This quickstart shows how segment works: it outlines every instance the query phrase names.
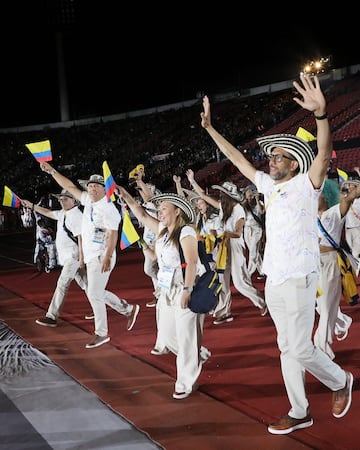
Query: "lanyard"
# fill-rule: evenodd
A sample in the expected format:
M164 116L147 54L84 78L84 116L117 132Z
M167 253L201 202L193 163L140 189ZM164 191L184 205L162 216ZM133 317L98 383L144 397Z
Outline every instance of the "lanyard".
M269 209L268 208L276 197L277 197L284 188L285 187L282 187L277 190L277 191L272 193L268 200L265 204L265 210Z

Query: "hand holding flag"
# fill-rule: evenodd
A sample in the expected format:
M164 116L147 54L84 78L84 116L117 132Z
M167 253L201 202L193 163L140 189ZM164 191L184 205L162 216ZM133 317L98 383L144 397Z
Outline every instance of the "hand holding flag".
M50 141L48 140L44 140L46 141L42 141L33 143L25 144L26 146L30 151L34 157L38 162L47 161L51 161L52 159L52 155Z
M115 201L115 197L114 193L116 186L115 182L108 165L107 161L104 161L102 165L103 171L104 182L105 182L106 195L108 202L113 201Z
M121 250L125 249L140 239L140 237L137 232L131 220L130 214L128 210L129 209L124 209L122 229L120 241L120 246Z
M4 187L3 206L6 206L14 208L19 208L21 205L21 201L19 197L13 192L12 192L10 188L5 185Z

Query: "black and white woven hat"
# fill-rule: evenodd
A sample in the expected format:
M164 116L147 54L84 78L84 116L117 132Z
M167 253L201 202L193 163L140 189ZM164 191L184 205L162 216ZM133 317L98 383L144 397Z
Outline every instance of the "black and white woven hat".
M232 198L233 199L239 202L243 202L244 200L244 193L239 191L236 185L232 182L227 181L220 185L212 185L211 187L212 189L216 189L221 191Z
M348 180L343 181L341 185L341 187L346 187L351 184L356 185L360 184L360 177L358 176L351 176L349 175L347 179Z
M167 201L173 204L184 212L188 219L190 223L195 222L196 214L194 209L190 201L179 195L174 193L162 193L151 198L149 201L155 203L153 204L158 204L164 201Z
M271 155L272 151L276 148L281 148L295 158L299 165L299 173L305 173L309 170L312 163L315 158L315 153L309 143L298 137L290 134L276 134L262 137L257 139L258 144L267 155Z

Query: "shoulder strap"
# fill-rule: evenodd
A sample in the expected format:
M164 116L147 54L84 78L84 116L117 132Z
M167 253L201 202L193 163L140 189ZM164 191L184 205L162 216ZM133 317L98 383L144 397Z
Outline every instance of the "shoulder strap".
M77 239L73 234L66 226L65 220L65 216L64 214L63 227L63 228L67 234L70 239L77 244L78 244L78 240Z
M336 243L323 226L321 222L319 217L318 217L317 221L320 229L325 236L333 247L338 250L340 248L339 244Z
M205 247L202 241L198 240L198 249L199 257L201 262L204 266L207 272L211 270L206 254ZM183 252L180 241L180 238L179 240L179 251L181 263L182 270L183 272L183 276L185 276L185 269L186 265Z

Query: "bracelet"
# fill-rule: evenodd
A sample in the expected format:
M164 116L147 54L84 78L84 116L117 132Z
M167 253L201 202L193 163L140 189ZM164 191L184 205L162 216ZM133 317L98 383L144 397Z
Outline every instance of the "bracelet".
M191 293L193 291L193 287L189 287L185 286L184 285L183 290Z
M57 173L58 172L54 169L52 169L49 173L51 174L49 175L53 175Z
M327 118L328 118L328 116L327 111L326 113L320 116L317 116L314 114L315 119L318 120L323 120Z
M194 179L190 181L190 183L192 186L196 184L196 183L195 179Z

